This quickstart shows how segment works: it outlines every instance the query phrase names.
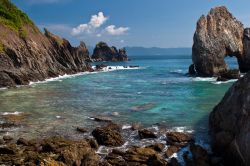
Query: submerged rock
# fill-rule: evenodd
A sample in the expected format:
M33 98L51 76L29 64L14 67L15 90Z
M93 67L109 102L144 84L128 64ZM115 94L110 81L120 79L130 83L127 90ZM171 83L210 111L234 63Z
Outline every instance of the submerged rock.
M112 119L108 117L98 116L96 117L90 117L93 118L95 121L100 122L112 122Z
M134 111L144 111L149 110L155 107L155 104L153 103L146 103L144 104L131 107L131 110Z
M192 51L192 58L194 66L190 70L190 74L193 74L194 70L193 69L195 66L195 71L198 75L203 76L218 76L222 73L227 72L228 67L224 59L227 56L235 56L238 60L239 64L239 68L243 71L242 66L249 66L250 63L244 60L243 47L243 35L244 29L243 24L234 18L232 14L228 11L226 7L222 6L211 9L207 16L201 16L197 23L197 25L193 40L194 40Z
M250 95L250 75L248 72L244 77L240 79L228 90L223 98L217 106L215 107L210 115L209 120L210 127L212 139L212 147L215 152L221 155L224 159L226 165L250 165L250 139L249 135L250 123L250 101L249 103Z
M98 127L94 130L93 130L92 134L95 138L97 141L99 145L112 146L122 146L124 144L124 140L120 132L120 127L118 125L111 123L104 127Z

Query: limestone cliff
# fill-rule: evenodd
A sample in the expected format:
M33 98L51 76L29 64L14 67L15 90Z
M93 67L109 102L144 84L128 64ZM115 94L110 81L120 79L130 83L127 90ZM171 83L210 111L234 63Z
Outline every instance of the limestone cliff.
M93 70L85 61L90 59L88 51L84 43L82 41L79 47L72 47L68 41L57 36L45 29L45 34L42 34L30 19L26 15L7 0L0 0L0 87L20 85L28 84L31 81L40 81L50 77L55 77L59 75L70 74L89 70Z
M105 43L103 42L99 42L96 46L93 53L92 58L93 60L98 61L128 61L128 57L125 49L121 49L117 50L117 48L113 46L111 47L110 47Z

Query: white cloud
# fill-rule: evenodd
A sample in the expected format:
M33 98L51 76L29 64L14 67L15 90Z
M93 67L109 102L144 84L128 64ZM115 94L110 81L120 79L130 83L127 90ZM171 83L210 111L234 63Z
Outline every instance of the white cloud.
M98 15L95 15L91 16L91 21L90 19L89 25L90 25L96 28L100 27L101 25L105 23L108 19L108 17L105 17L103 13L104 12L99 12Z
M121 35L127 32L130 28L128 27L118 27L117 29L115 25L111 25L105 28L105 29L108 34L113 35Z
M96 15L92 15L90 20L89 23L81 24L78 26L72 29L72 30L71 34L75 36L79 35L86 32L86 33L90 33L94 32L96 28L98 28L105 23L108 19L108 17L104 16L103 12L100 12Z

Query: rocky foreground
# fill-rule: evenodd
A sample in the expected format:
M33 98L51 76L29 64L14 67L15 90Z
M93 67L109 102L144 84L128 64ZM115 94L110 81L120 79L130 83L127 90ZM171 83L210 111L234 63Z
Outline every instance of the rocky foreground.
M250 44L249 32L250 32L248 28L244 29L243 24L239 21L228 11L226 7L222 6L211 9L207 16L201 16L197 23L196 30L193 39L194 42L192 50L192 57L193 63L189 69L189 73L193 75L206 76L204 77L218 76L220 80L234 79L238 79L240 76L240 72L244 73L250 71L250 56L249 52ZM236 57L239 65L239 70L230 70L225 61L225 56Z
M137 166L141 165L150 166L177 166L181 164L173 155L185 148L190 148L182 156L187 165L217 165L221 164L222 160L209 153L199 145L196 145L192 135L187 133L175 132L166 132L166 143L155 143L151 145L140 147L132 146L125 150L121 148L124 144L124 139L121 134L121 127L111 122L106 121L102 121L104 124L100 127L98 127L92 131L92 137L81 140L70 140L66 138L58 137L52 137L44 139L37 139L27 140L23 138L20 138L16 140L9 136L5 135L0 141L0 165L46 165L53 166L57 165L78 166L109 166L113 165L118 166ZM158 138L156 134L148 129L142 129L138 129L138 139L153 139ZM97 153L100 146L105 146L110 147L110 152L107 154L101 154ZM86 132L86 129L78 127L76 130L81 133ZM135 127L134 127L129 130L135 130Z

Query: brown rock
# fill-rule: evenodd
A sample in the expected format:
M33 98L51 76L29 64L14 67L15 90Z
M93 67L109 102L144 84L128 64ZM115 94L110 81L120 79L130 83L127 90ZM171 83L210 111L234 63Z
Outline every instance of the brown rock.
M110 124L104 127L99 127L94 130L93 130L92 134L95 138L97 141L99 145L112 146L120 146L124 144L124 141L120 133L120 127L118 125L114 124Z
M176 146L170 146L169 148L168 146L167 152L166 150L165 154L168 158L172 156L173 154L178 152L180 149L180 147Z
M168 166L181 166L181 165L176 158L171 158L169 164L168 162Z
M3 138L4 141L9 141L13 140L13 137L6 135L4 135Z
M194 40L192 51L192 58L197 74L203 76L211 76L218 75L227 71L228 69L224 59L227 56L234 56L238 59L241 70L242 63L245 63L244 59L243 50L243 35L244 29L243 24L234 18L232 14L228 11L226 7L221 6L211 9L207 16L201 16L197 23L197 25L193 40Z
M87 132L87 129L82 127L78 127L75 129L79 132L83 133Z
M158 152L162 152L165 147L165 145L161 143L156 143L154 144L146 147L151 148Z
M169 132L166 134L167 138L167 144L169 145L182 146L186 146L189 142L193 141L192 135L186 133L178 132Z
M26 139L22 138L19 138L17 141L17 145L21 145L28 146L29 144L29 143Z
M210 164L208 153L205 149L198 145L192 144L190 146L190 150L192 154L195 165L204 166L209 166Z
M140 139L155 138L156 138L158 137L154 134L155 133L147 129L141 129L143 130L139 130L138 132Z

